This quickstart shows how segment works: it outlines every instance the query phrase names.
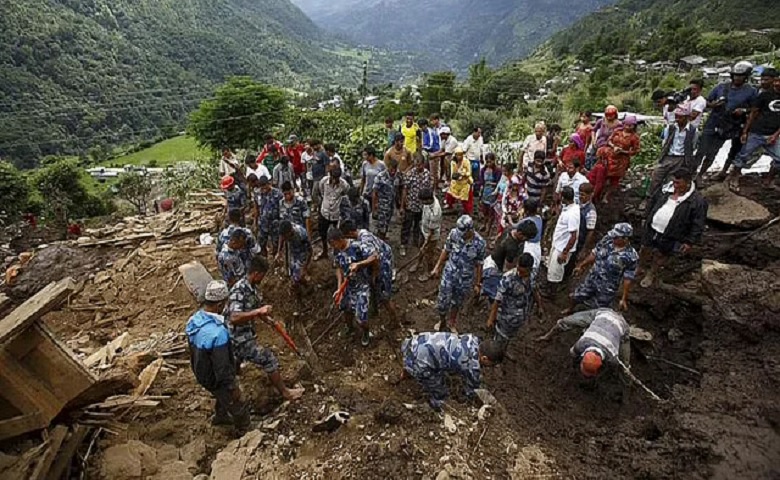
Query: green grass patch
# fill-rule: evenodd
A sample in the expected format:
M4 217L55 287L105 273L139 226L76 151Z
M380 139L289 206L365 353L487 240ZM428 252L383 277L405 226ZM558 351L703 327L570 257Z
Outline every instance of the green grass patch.
M165 140L146 149L140 151L117 157L104 163L104 166L111 166L122 167L126 165L163 167L175 164L179 162L196 160L210 157L209 152L199 147L194 139L188 136L180 136Z

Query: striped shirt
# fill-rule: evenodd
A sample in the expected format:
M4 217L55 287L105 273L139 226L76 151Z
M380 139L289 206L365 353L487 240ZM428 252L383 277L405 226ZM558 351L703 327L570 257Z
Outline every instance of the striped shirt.
M544 166L540 172L535 171L533 164L526 169L526 185L527 193L529 198L540 199L543 189L549 187L552 182L550 174Z

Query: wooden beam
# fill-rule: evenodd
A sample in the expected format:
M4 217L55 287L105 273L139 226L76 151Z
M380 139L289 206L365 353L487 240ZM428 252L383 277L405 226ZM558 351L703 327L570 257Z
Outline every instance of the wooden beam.
M50 311L60 306L76 289L76 284L72 278L67 278L57 282L49 284L21 305L0 321L0 346L8 342L32 323L37 320Z
M51 390L49 385L45 385L40 379L16 359L4 350L0 348L0 393L15 407L25 413L38 411L48 422L54 418L66 403L57 397Z
M53 463L46 476L46 480L60 480L63 476L76 452L91 428L78 424L74 426L70 436L59 451Z
M39 460L29 480L44 480L46 477L68 432L68 428L62 425L57 425L50 433L48 446Z
M21 415L5 420L0 421L0 440L2 440L20 435L27 432L44 428L48 425L48 421L44 419L40 412L33 412L27 414Z

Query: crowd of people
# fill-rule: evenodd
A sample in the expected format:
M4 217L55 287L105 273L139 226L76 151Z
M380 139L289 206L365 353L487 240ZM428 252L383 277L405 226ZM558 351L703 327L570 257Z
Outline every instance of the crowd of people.
M621 313L629 309L629 294L636 279L644 289L655 285L660 267L670 258L688 253L702 238L708 205L700 193L701 179L726 137L736 145L743 144L734 156L733 180L761 148L773 160L769 183L780 166L778 146L780 81L774 69L763 70L761 93L746 83L751 74L741 62L732 69L732 81L717 86L703 102L700 81L693 81L687 99L656 98L669 112L661 156L652 176L640 236L630 223L617 223L599 234L597 206L617 201L621 181L641 147L637 119L610 105L595 123L590 112L584 112L562 146L563 128L538 121L516 158L499 164L483 141L481 128L476 127L460 142L438 114L418 120L409 112L397 127L393 118L386 119L387 143L382 150L367 145L360 168L353 172L337 153L337 146L290 136L284 146L269 134L259 154L247 156L243 168L229 149L225 149L220 168L226 200L226 226L218 236L216 256L223 281L214 281L207 290L205 307L186 326L193 349L193 367L199 380L217 399L217 421L229 417L239 424L245 417L235 378L235 365L248 361L262 367L285 398L296 399L304 392L286 387L278 375L278 362L269 349L256 343L255 320L273 323L271 307L263 304L260 286L269 269L283 262L295 293L311 289L309 271L313 261L332 260L337 288L333 298L344 318L344 336L357 335L364 348L372 344L371 313L375 307L395 325L404 320L395 307L397 259L415 251L417 255L405 263L420 283L438 279L437 318L431 320L431 331L403 340L404 375L416 378L430 396L430 406L439 409L448 395L444 376L447 371L463 374L467 397L473 395L480 382L480 368L502 362L510 342L517 337L532 315L544 313L546 298L554 298L571 278L570 305L543 341L559 330L577 327L586 330L572 350L585 377L596 377L607 363L628 365L628 324ZM458 316L469 301L481 311L490 334L486 339L459 332ZM457 217L454 228L444 232L443 217L450 212ZM724 133L729 121L739 126ZM390 226L400 224L398 238Z

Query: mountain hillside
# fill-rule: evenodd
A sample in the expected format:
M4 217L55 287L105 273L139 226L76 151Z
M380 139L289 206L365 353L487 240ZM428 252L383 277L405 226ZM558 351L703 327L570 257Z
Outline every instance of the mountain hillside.
M500 64L507 60L525 56L552 34L590 12L613 2L613 0L507 0L440 0L436 2L420 2L416 0L294 0L318 25L337 31L360 43L427 54L430 62L436 68L448 68L464 70L481 57L486 57L491 64Z
M0 2L0 158L11 158L28 167L38 157L49 154L75 153L97 144L113 144L151 138L182 127L184 117L217 83L232 75L246 75L278 85L295 88L315 83L356 84L361 71L348 56L336 53L326 34L288 0L47 0L16 0Z
M676 61L687 55L702 55L706 57L735 57L751 54L756 51L770 51L780 43L780 6L777 1L755 0L621 0L613 6L604 8L585 17L570 27L555 34L550 40L549 45L556 56L572 53L589 62L600 56L627 54L650 61L667 60Z

